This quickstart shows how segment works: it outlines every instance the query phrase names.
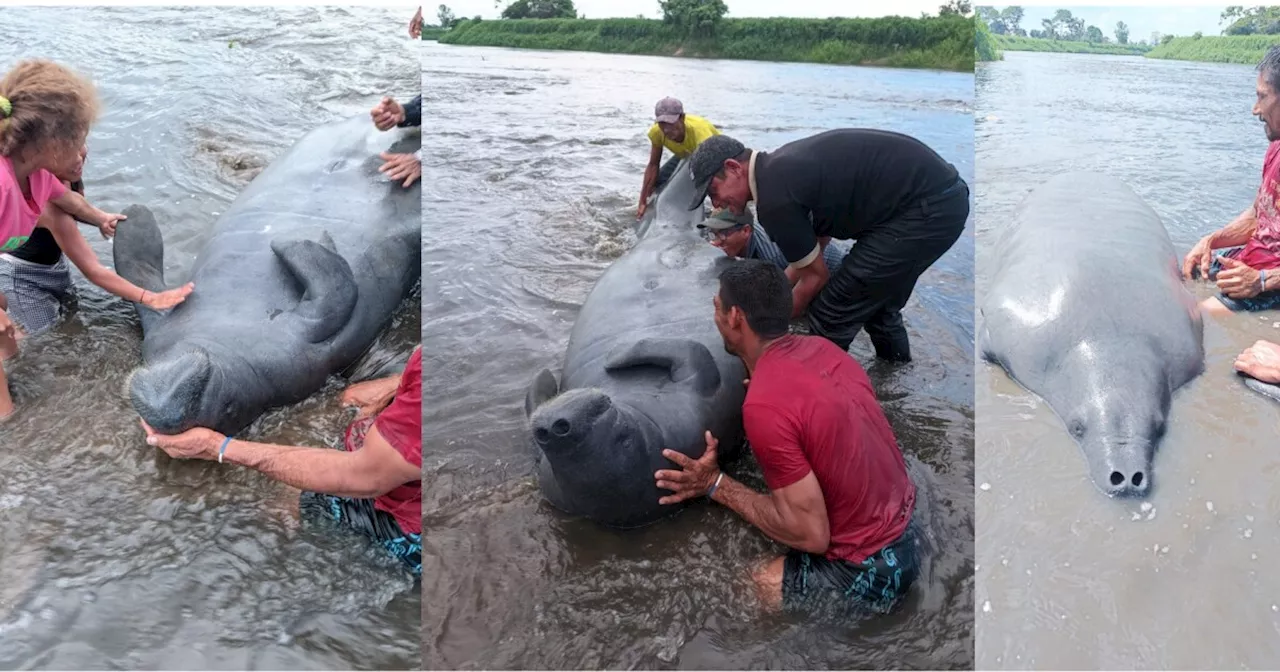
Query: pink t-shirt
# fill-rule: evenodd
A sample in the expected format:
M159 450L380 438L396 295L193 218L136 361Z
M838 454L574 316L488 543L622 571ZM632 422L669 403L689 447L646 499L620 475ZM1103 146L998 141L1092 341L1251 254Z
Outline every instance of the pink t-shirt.
M24 244L36 225L40 215L48 202L63 195L67 189L51 172L42 169L33 172L29 177L31 200L25 199L12 164L8 157L0 156L0 254L12 251Z
M1280 189L1280 141L1274 141L1269 146L1264 159L1261 183L1256 196L1254 205L1256 214L1257 228L1253 236L1236 258L1254 269L1271 269L1280 267Z

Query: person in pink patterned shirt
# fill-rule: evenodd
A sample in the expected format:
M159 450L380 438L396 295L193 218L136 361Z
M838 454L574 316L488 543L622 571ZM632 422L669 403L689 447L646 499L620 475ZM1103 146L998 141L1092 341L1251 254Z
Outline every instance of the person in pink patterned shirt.
M1220 293L1200 304L1209 314L1222 315L1234 312L1270 310L1280 308L1280 167L1280 47L1272 47L1259 65L1256 86L1256 101L1252 111L1263 123L1269 146L1263 160L1262 179L1253 203L1225 227L1202 238L1184 258L1183 275L1189 279L1197 277L1215 281Z
M111 234L124 215L104 212L92 206L79 194L66 188L54 174L80 161L80 153L98 110L96 92L89 81L64 67L48 61L30 60L18 63L0 81L0 253L20 247L35 228L46 205L53 202L76 219L99 226L104 233ZM0 423L10 417L14 408L3 363L17 352L18 330L7 314L7 299L0 293Z

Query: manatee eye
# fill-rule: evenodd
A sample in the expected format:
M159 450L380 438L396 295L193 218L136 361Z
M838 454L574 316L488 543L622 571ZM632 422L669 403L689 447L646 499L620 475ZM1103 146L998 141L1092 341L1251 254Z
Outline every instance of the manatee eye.
M1084 422L1078 419L1074 419L1069 423L1068 428L1071 435L1076 439L1082 439L1085 432L1085 427Z

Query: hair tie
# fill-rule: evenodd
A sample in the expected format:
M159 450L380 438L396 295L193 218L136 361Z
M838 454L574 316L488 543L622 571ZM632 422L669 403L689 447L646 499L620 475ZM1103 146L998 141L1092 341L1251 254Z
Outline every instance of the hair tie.
M0 112L3 112L3 117L8 119L12 114L12 104L5 96L0 96Z

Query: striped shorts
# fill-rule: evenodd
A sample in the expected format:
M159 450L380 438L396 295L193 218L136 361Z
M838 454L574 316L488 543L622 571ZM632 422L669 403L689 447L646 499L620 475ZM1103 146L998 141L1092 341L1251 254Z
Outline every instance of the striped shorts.
M5 254L0 256L0 294L4 295L8 304L7 315L28 335L37 335L53 327L62 315L64 302L72 296L73 286L67 259L64 255L52 266L38 264Z

